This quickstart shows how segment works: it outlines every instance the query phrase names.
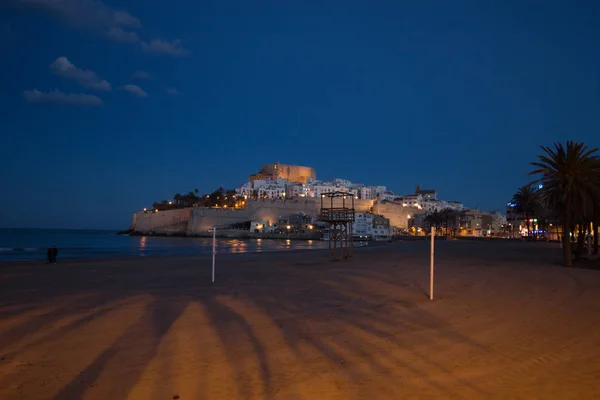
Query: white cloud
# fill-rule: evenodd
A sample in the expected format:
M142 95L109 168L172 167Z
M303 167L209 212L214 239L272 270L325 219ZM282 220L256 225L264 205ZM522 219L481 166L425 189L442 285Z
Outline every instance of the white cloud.
M134 28L141 28L141 21L137 18L124 11L113 11L114 13L112 17L115 23L122 26L126 26Z
M58 57L50 66L55 73L66 78L73 79L82 85L87 88L107 91L111 90L111 85L105 80L101 80L97 74L90 70L82 70L71 63L65 56L61 57Z
M128 84L123 86L124 90L129 92L140 97L148 97L148 94L142 89L139 86L131 84Z
M182 56L186 55L190 52L181 46L181 41L178 39L170 42L162 39L153 39L150 43L142 42L141 46L143 50L149 52L167 54L177 56Z
M136 17L123 10L118 10L111 7L98 0L8 0L20 6L42 11L65 21L78 28L89 29L96 31L110 38L120 41L136 41L140 40L136 33L124 29L137 29L141 27L141 21Z
M7 3L28 10L41 12L63 21L76 28L91 31L115 41L130 43L140 43L140 36L136 30L142 28L141 20L124 10L114 8L98 0L0 0L0 4ZM141 42L142 48L146 51L182 56L189 53L186 49L182 48L179 39L171 42L161 39L154 39L149 43ZM113 0L112 3L119 3Z
M135 72L134 73L132 76L134 79L139 79L148 80L153 79L153 76L148 72L143 70L139 70Z
M37 89L27 90L23 93L25 99L30 102L41 103L55 103L84 106L98 106L103 104L103 101L97 96L86 94L66 93L56 90L49 92L42 92Z
M167 88L166 91L168 94L175 95L179 95L180 93L177 89L173 88Z
M107 36L115 41L126 42L134 43L139 41L139 35L135 32L125 30L119 27L114 26L109 28L107 32Z

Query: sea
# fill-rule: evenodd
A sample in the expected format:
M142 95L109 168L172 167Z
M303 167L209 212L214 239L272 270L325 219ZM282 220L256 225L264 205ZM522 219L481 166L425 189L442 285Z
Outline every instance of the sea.
M58 230L36 229L0 229L0 262L25 261L45 261L48 247L56 245L58 249L58 260L65 259L77 259L134 256L144 257L159 255L191 255L212 253L212 238L162 237L117 235L117 231L95 230ZM254 253L259 252L322 249L327 247L327 242L316 240L258 239L223 239L217 238L216 243L218 253Z

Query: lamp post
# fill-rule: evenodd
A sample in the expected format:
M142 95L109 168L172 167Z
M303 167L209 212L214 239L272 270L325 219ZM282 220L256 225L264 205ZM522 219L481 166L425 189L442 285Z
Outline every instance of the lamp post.
M434 253L435 231L435 227L432 227L431 232L430 254L430 292L429 294L430 300L433 300L434 280Z
M216 226L213 226L213 240L212 259L212 283L216 282L215 281L215 267L216 247Z

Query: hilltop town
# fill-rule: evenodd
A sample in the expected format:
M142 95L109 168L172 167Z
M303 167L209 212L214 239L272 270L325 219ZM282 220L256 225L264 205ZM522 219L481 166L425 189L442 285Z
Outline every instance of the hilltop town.
M498 212L489 212L467 207L458 201L440 199L435 189L423 189L417 184L412 194L397 194L380 185L371 186L337 178L330 181L319 180L311 167L274 163L264 165L257 173L250 175L248 181L234 189L226 190L221 188L211 193L198 195L198 189L185 195L176 194L171 201L156 202L151 209L146 208L135 213L130 229L139 234L203 236L215 226L222 230L246 231L252 236L269 234L314 237L322 234L326 227L318 219L321 197L327 193L342 192L352 195L356 214L354 234L359 237L387 239L396 234L426 235L434 225L441 235L478 237L493 236L508 237L506 216Z

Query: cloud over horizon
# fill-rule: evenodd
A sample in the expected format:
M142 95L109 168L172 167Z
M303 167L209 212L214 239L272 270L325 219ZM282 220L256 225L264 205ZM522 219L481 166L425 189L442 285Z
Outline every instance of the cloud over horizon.
M131 84L128 84L123 86L123 90L124 90L135 95L139 97L148 97L148 94L142 89L139 86Z
M190 53L188 50L182 47L181 40L177 39L170 42L162 39L155 38L150 41L150 43L142 42L141 45L142 49L147 52L165 54L176 56L184 56Z
M65 104L83 106L98 106L103 104L103 102L98 96L80 93L66 93L56 90L49 92L40 92L37 88L32 90L25 90L23 93L24 98L28 101L34 103L46 103Z
M50 66L55 73L65 78L72 79L76 81L86 88L107 91L111 91L111 84L105 80L102 80L94 71L88 70L83 70L77 67L70 62L67 57L61 56L56 59Z

